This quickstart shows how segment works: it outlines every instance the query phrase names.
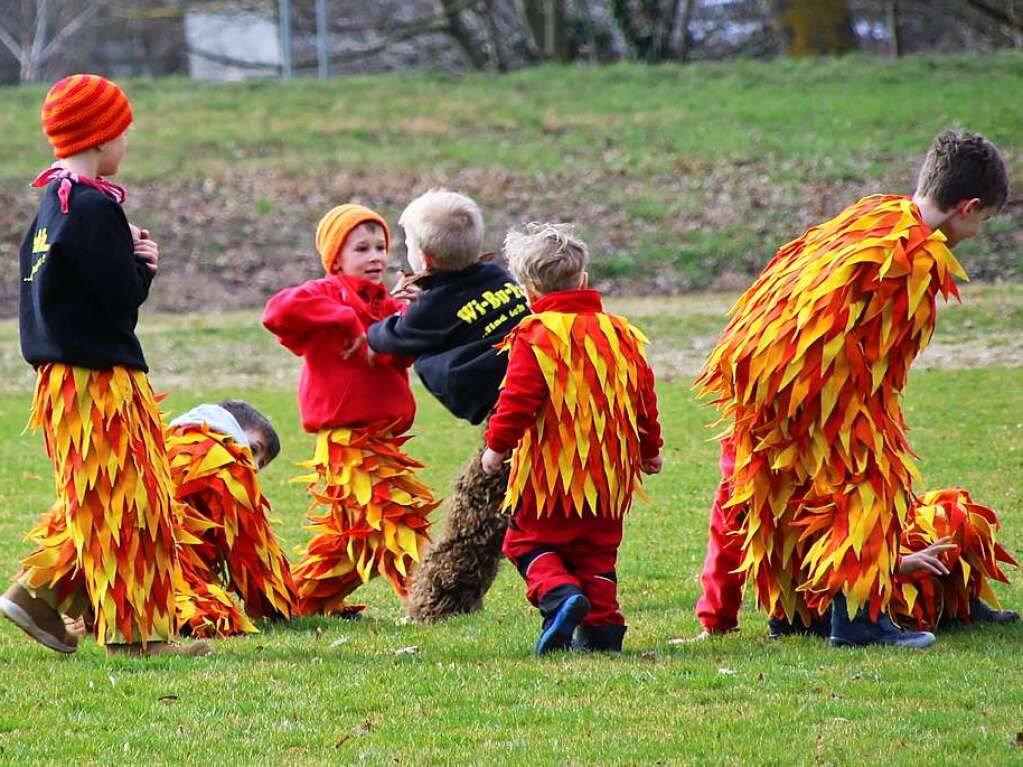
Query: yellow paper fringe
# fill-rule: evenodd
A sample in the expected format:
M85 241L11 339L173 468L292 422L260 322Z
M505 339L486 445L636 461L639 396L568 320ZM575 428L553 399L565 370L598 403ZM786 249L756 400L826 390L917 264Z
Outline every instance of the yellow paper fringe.
M172 580L176 560L172 527L172 490L157 403L144 373L119 367L105 370L92 370L61 364L40 366L30 425L43 430L47 452L55 467L56 505L30 535L40 547L24 560L21 580L30 588L48 587L56 590L61 605L80 598L80 589L85 588L94 615L97 640L102 644L112 642L142 642L167 640L174 632L174 588Z
M996 608L1000 606L990 584L991 580L1009 583L999 566L1000 562L1016 566L1016 561L995 538L1000 525L994 510L975 503L967 491L957 488L929 492L919 499L910 511L907 528L902 531L900 553L904 555L919 551L949 535L958 549L939 555L950 573L941 577L922 571L906 576L899 576L891 605L892 618L901 626L921 630L934 630L943 617L969 622L971 615L970 601L977 598Z
M312 499L307 528L314 534L293 571L298 593L300 614L338 613L360 608L345 603L346 596L378 574L389 579L396 594L405 597L410 570L429 540L427 515L439 505L426 485L414 476L423 467L400 449L408 437L391 436L386 427L326 429L318 433L314 457L301 465L314 471L293 481L307 482Z
M731 310L731 320L697 382L702 394L713 396L737 453L729 511L741 531L744 555L741 566L754 586L759 605L771 613L810 622L811 612L824 613L835 593L844 592L851 615L866 605L875 619L892 598L900 533L913 500L912 484L917 475L906 435L900 399L912 361L927 344L934 329L937 294L958 297L953 277L966 278L940 232L927 230L908 198L876 195L862 199L831 220L784 246Z
M271 527L269 502L260 490L256 468L249 448L234 442L231 437L210 429L206 424L191 424L171 428L167 435L167 450L177 499L193 509L195 515L206 523L202 530L191 529L193 544L178 534L180 545L194 550L195 558L221 587L233 592L241 599L249 616L253 618L289 618L293 609L294 583L289 564Z
M504 508L533 508L537 514L594 515L618 519L628 511L634 492L641 492L640 434L635 409L641 401L645 336L621 317L602 313L564 313L551 311L528 316L504 340L502 348L509 349L513 344L524 343L530 347L544 376L550 394L534 425L527 430L513 454Z

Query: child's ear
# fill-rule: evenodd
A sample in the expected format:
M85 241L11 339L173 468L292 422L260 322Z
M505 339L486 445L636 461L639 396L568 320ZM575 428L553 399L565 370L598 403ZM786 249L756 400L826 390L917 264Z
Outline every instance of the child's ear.
M431 254L425 251L422 251L422 254L424 266L427 271L432 270L435 266L435 261Z
M960 213L964 215L968 215L978 208L981 202L980 198L970 198L960 202L957 207Z
M588 289L589 283L588 272L584 270L581 273L579 289L583 290Z
M527 302L531 305L543 298L542 294L537 292L534 287L528 284L524 284L523 286L526 292Z

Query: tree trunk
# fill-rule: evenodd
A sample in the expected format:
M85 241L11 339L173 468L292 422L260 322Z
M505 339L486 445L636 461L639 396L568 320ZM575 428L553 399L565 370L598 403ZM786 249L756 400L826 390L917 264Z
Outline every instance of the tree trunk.
M540 59L566 61L570 58L565 32L565 13L564 0L521 0L519 6L526 30L530 48L537 53Z
M891 57L896 58L900 57L902 48L901 44L899 28L899 12L897 0L886 0L886 15L889 38L889 52Z
M611 13L626 42L632 50L637 59L647 60L650 54L651 40L649 35L644 35L636 24L633 11L628 0L611 0Z
M486 0L483 14L489 41L493 51L495 67L498 72L507 72L509 68L508 61L504 51L495 15L494 0Z
M693 8L695 4L695 0L684 0L682 9L680 22L681 36L678 51L678 58L683 64L687 61L689 53L689 44L690 40L689 31L689 27Z
M473 31L465 21L462 15L464 5L456 0L438 0L441 12L446 20L448 33L457 45L464 58L474 70L482 70L487 68L488 58L479 44Z
M793 56L838 55L856 49L856 41L846 0L773 0L773 10L788 53Z

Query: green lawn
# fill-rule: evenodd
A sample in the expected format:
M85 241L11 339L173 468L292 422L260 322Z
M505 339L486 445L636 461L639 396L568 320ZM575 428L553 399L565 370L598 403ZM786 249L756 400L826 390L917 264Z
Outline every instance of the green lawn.
M1023 727L1023 626L949 632L932 651L832 650L811 639L767 641L762 617L747 609L742 633L695 644L671 643L698 633L694 613L709 501L716 484L715 448L705 427L713 414L692 400L685 375L659 385L667 447L665 472L649 481L651 505L639 504L629 519L619 567L621 597L630 625L624 657L531 657L538 621L511 566L504 566L483 612L429 628L404 624L401 607L385 585L376 581L357 594L370 605L362 623L310 618L248 638L217 642L214 656L193 661L109 659L90 641L72 658L47 652L4 623L0 633L0 763L9 764L622 764L906 764L1023 764L1023 750L1013 743ZM263 475L288 549L304 540L300 525L305 503L301 488L287 483L312 446L299 430L293 388L296 364L253 328L251 315L150 320L143 338L153 363L156 388L174 388L166 406L177 413L199 400L241 395L269 413L282 432L284 453ZM1003 515L1006 545L1023 552L1023 367L918 371L907 397L907 415L928 488L962 483ZM20 538L51 499L52 481L39 436L21 433L30 402L30 384L5 365L0 409L0 571L12 572L29 547ZM417 385L420 413L410 451L430 466L424 476L443 494L478 438L472 429L449 418ZM697 335L709 331L726 300L713 298L686 303L624 302L639 323L669 345L686 337L679 327L691 322ZM971 315L950 313L949 333L937 339L954 347L979 325L1019 335L1018 289L978 289ZM15 358L13 327L0 324L0 360ZM210 371L214 364L238 373L245 385L234 389ZM1009 606L1023 607L1023 587L997 588Z
M316 222L332 206L353 199L375 206L393 223L409 199L434 185L457 189L479 200L487 222L486 249L498 249L508 227L538 220L573 221L592 249L594 278L622 293L733 289L761 267L779 246L870 192L909 193L928 142L939 130L956 125L985 134L1001 146L1015 180L1023 171L1023 87L1023 53L909 57L895 62L865 55L826 60L743 61L679 66L539 67L506 75L414 73L318 80L199 83L178 79L128 81L125 85L136 109L128 156L118 178L130 187L126 208L132 220L149 228L164 249L163 270L185 284L173 291L158 291L151 301L166 311L255 306L277 285L314 274L320 261L310 254ZM4 162L0 166L0 311L18 243L38 199L26 184L51 158L38 121L45 86L0 88L0 132L5 138ZM977 239L963 244L959 252L974 278L1023 278L1020 206L1013 204Z

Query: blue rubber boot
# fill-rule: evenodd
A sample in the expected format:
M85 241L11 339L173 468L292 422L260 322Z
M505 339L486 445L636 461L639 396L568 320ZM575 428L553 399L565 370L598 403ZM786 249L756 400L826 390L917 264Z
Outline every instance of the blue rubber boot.
M627 630L625 625L607 625L605 626L580 626L572 643L572 649L594 652L600 652L614 654L621 654L624 636Z
M554 588L542 596L539 607L544 618L542 631L535 647L535 654L542 655L557 651L570 649L574 631L590 610L590 603L583 593L575 586L565 585Z
M927 632L904 631L895 626L887 615L882 613L876 621L870 621L867 609L861 610L854 619L849 620L846 599L844 595L840 593L833 599L830 642L832 647L882 645L919 649L933 645L936 640L934 634Z

